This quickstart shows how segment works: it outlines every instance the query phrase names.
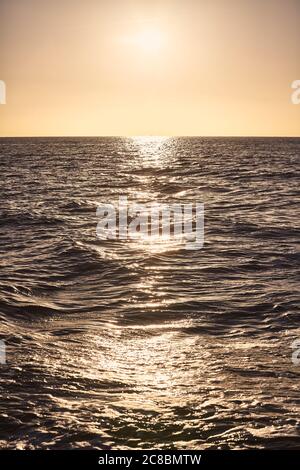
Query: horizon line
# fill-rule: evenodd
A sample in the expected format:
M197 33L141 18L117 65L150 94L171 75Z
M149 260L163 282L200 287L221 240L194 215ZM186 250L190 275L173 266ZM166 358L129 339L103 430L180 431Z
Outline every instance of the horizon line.
M289 138L294 138L299 139L300 135L180 135L176 134L172 135L149 134L121 135L117 135L112 135L14 135L0 136L0 139L6 139L13 138L17 139L28 138L142 138L140 137L147 138L155 137L164 138L276 138L280 139Z

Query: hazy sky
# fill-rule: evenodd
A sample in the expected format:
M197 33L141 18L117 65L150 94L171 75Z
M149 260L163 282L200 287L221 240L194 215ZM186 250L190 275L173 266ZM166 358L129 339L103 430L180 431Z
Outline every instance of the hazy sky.
M19 0L0 0L0 79L7 83L7 104L0 106L0 136L39 135L281 135L300 136L300 106L291 103L291 83L300 77L300 0Z

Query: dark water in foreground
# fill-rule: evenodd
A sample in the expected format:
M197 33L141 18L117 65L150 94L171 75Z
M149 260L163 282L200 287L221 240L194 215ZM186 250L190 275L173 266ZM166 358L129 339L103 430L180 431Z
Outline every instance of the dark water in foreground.
M298 201L300 139L217 139L185 138L159 139L88 138L84 139L0 139L1 203L0 236L0 305L1 337L7 343L7 365L0 365L0 446L14 448L166 448L193 449L218 448L300 448L300 367L292 364L290 343L300 336L298 302L299 244L299 208ZM186 251L182 245L98 240L95 235L97 203L116 201L119 195L127 195L130 201L204 202L206 211L205 246L201 251Z

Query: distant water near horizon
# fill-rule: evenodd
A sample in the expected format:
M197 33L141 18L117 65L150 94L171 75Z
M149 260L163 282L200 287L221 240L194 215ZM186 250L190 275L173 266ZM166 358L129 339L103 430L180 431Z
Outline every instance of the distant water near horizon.
M0 447L24 449L140 449L199 449L300 448L300 365L293 365L291 343L300 336L299 305L299 175L300 138L119 138L0 138L0 338L6 342L7 364L0 364ZM99 202L115 202L120 195L127 195L130 202L203 202L205 206L205 244L202 250L187 250L180 244L141 243L123 240L99 240L96 236L96 209Z

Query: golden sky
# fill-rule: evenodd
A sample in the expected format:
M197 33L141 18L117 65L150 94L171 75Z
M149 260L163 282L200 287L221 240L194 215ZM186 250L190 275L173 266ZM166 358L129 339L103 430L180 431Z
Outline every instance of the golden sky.
M0 80L5 81L7 90L7 105L0 105L0 136L119 135L220 135L300 136L300 105L293 105L291 99L293 81L300 78L300 0L0 0Z

